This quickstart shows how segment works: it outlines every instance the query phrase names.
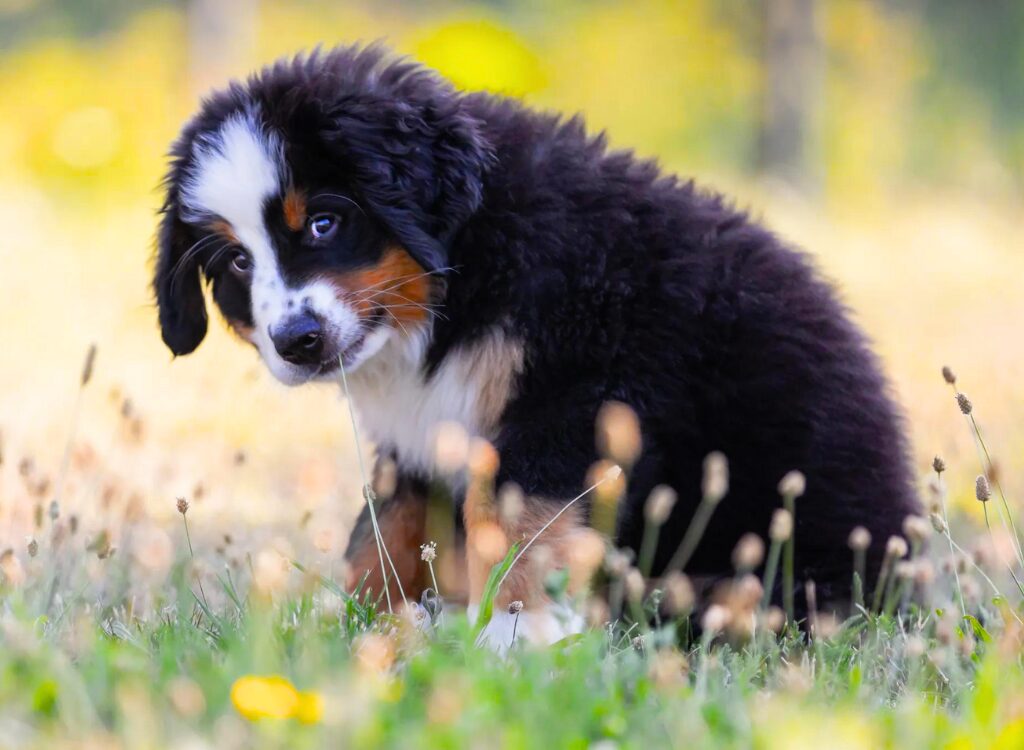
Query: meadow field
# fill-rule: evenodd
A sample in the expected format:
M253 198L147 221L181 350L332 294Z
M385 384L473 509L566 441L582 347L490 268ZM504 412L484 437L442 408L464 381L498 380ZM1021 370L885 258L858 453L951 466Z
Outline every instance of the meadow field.
M978 92L953 87L923 105L914 93L942 58L911 18L866 2L831 2L824 35L835 59L829 68L821 191L809 196L745 167L757 64L710 2L643 3L567 3L555 11L460 5L419 8L397 4L263 3L249 49L216 72L235 72L320 41L388 37L397 48L434 64L463 86L501 89L541 106L585 112L594 129L720 191L814 256L875 343L904 412L921 483L922 519L909 523L907 559L894 557L881 595L841 623L823 611L805 631L783 624L744 562L716 606L691 602L681 580L638 582L611 548L593 570L618 596L574 602L593 627L549 649L516 648L504 658L476 645L474 629L455 605L390 613L376 595L341 590L347 534L363 500L348 407L333 385L291 391L274 382L254 355L217 322L196 354L173 361L160 341L148 283L163 154L212 71L185 76L188 20L176 5L149 4L100 32L73 33L59 23L0 55L0 457L0 748L414 747L1024 748L1024 575L1019 536L1024 498L1024 235L1020 167L996 149ZM965 416L941 372L950 366L973 407ZM928 110L952 96L963 116ZM993 493L986 504L976 499L979 474ZM695 607L704 635L687 638Z

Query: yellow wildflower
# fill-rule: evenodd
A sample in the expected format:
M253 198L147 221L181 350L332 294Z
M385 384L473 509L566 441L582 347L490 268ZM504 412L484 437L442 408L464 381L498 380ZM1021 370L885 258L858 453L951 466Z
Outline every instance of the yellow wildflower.
M294 718L305 723L315 723L321 719L323 711L323 699L317 692L299 692L288 679L277 675L266 676L246 675L236 680L231 689L231 699L234 706L242 716L251 721L265 718L278 719Z

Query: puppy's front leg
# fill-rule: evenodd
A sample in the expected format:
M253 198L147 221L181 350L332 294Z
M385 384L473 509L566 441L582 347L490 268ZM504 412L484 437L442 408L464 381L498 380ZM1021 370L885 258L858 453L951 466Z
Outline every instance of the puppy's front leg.
M426 579L420 557L420 545L425 542L428 494L427 483L419 478L399 472L390 482L380 482L382 459L378 458L375 474L375 491L380 492L375 508L383 542L398 575L402 590L410 601L417 601L426 585ZM378 593L384 590L378 549L368 504L363 506L351 535L345 557L350 569L346 590L352 591L365 574L369 573L364 589L370 588ZM386 557L384 561L391 602L401 602L400 589ZM393 488L387 487L388 492L381 491L381 484L392 484Z

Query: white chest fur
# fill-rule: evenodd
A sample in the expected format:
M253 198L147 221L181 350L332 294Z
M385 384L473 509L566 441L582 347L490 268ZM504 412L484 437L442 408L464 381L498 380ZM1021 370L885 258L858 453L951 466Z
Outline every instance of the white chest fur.
M496 331L449 353L431 376L424 376L422 364L427 344L427 333L392 337L379 352L352 374L349 380L350 395L367 437L379 444L386 444L396 449L401 464L429 473L434 471L434 443L439 425L444 422L457 422L471 435L493 439L501 413L512 393L516 376L522 370L523 356L521 344Z

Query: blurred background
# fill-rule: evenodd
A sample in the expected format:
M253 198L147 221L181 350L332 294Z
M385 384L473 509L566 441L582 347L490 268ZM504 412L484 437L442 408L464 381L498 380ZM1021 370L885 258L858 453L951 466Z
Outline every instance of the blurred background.
M310 539L328 556L341 546L360 495L346 408L333 387L290 391L272 381L249 348L232 341L217 320L197 353L174 362L160 342L148 282L161 174L168 145L207 89L281 56L312 47L380 38L445 73L460 87L513 94L540 108L584 113L592 131L607 130L612 141L735 196L737 203L813 254L877 344L907 416L922 477L936 452L947 458L952 495L967 516L980 512L971 488L981 465L969 430L939 372L950 364L969 395L1011 501L1024 498L1024 221L1024 4L1016 0L643 0L594 2L523 0L480 2L255 0L0 0L0 545L20 545L51 508L117 540L119 519L172 520L177 496L189 498L200 534L281 533ZM91 341L99 345L93 378L79 394L80 367Z

